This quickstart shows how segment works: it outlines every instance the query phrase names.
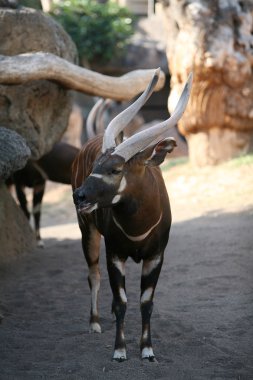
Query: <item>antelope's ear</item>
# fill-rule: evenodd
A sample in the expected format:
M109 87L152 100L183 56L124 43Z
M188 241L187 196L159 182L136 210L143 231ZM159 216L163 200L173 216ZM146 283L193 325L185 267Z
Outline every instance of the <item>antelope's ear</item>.
M147 165L154 166L158 166L163 162L165 158L167 153L171 153L173 150L177 145L175 139L171 137L172 138L167 138L163 140L156 144L152 151L150 157L146 158L145 163Z

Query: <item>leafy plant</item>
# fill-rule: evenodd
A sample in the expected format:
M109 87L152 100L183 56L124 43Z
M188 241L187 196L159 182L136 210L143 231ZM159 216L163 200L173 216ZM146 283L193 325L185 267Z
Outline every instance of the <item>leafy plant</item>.
M231 167L236 167L244 165L252 165L253 163L253 155L252 153L248 153L250 154L242 155L227 162L227 165Z
M189 163L189 158L187 157L176 157L178 158L169 159L162 164L161 167L162 171L164 172L172 168L173 167L186 164Z
M81 58L84 58L90 62L97 60L104 62L111 60L114 57L122 54L129 38L133 33L132 16L129 10L111 1L103 4L96 2L96 0L65 0L54 4L51 14L57 21L61 23L64 28L72 38L76 44Z
M37 9L40 9L41 11L41 4L40 0L19 0L18 3L21 6Z

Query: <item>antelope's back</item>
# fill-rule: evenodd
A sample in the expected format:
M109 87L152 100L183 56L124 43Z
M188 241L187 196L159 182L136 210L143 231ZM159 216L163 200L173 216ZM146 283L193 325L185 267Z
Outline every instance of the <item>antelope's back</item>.
M79 151L77 147L71 145L63 142L58 142L60 143L56 143L50 152L46 154L38 160L37 164L46 174L48 179L52 181L67 184L71 184L71 170L72 164L75 158Z
M76 157L73 163L72 168L72 176L71 181L73 190L81 186L86 177L92 172L93 164L101 150L103 135L99 135L94 138L90 140L85 144L84 144L79 153Z

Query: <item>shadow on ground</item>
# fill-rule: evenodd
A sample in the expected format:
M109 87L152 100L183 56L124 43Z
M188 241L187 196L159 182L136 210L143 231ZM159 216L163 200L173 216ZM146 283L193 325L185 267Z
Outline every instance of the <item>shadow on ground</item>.
M173 225L164 265L155 296L155 304L152 321L154 348L159 364L141 363L138 346L140 333L139 295L140 267L129 260L126 275L128 302L126 321L126 333L129 361L122 363L112 363L110 359L112 354L114 334L114 321L110 313L111 296L104 259L104 249L102 255L102 282L100 300L101 319L103 331L102 335L88 334L88 324L90 299L87 281L87 271L81 251L79 240L65 240L47 239L47 249L38 250L9 266L2 268L0 274L1 298L1 310L4 317L0 326L0 357L1 379L35 379L39 378L68 379L199 379L253 379L253 284L252 280L253 268L253 208L241 213L222 214L218 212Z

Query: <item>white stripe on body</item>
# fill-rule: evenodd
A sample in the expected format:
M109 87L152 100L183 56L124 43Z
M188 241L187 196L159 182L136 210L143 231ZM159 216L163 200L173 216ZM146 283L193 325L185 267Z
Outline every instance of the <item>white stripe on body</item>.
M146 289L143 293L141 297L141 303L143 303L151 300L151 298L153 293L153 289L154 288L150 287Z
M145 330L142 335L142 337L145 341L148 337L148 330Z
M152 260L143 262L142 273L143 276L146 276L150 274L153 270L154 269L158 266L161 260L161 258L159 255Z
M113 265L119 270L123 277L124 275L125 277L125 264L122 260L121 262L120 260L115 258L115 259L112 260Z
M113 215L113 220L116 225L124 234L128 239L135 242L137 241L141 241L145 239L151 232L160 222L162 217L162 212L159 218L159 219L156 224L155 224L146 232L140 235L136 236L129 235L125 232L123 228L118 222L114 216Z
M121 300L123 301L121 302L127 303L127 299L125 291L123 288L120 288L119 291Z

